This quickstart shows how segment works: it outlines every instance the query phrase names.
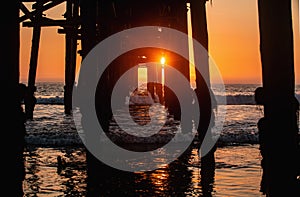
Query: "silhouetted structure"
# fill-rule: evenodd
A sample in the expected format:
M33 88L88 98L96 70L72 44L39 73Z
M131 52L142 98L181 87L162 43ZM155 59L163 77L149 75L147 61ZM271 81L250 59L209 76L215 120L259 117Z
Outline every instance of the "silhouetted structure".
M208 38L205 6L206 0L151 1L141 0L120 1L104 0L29 0L15 1L11 0L6 2L6 9L10 11L3 16L6 20L1 58L2 69L0 80L4 85L3 92L11 92L1 97L1 102L4 106L3 127L10 128L11 132L5 132L7 139L12 139L7 150L12 150L13 158L7 162L9 167L13 166L14 170L4 182L14 186L15 190L8 192L17 192L16 197L22 193L22 181L24 177L23 155L24 139L24 124L21 111L18 88L19 80L19 23L23 22L23 26L33 27L32 45L28 83L29 93L34 96L37 64L41 27L46 26L58 26L63 28L57 32L66 34L65 87L65 113L70 115L72 103L71 95L75 76L77 45L77 40L81 39L82 45L81 55L83 59L97 43L111 35L126 28L147 25L165 26L177 29L187 34L186 10L186 2L190 3L191 7L193 34L195 39L208 49ZM263 99L258 102L264 105L264 117L258 122L260 137L260 147L263 158L262 163L263 172L262 183L262 192L272 196L283 193L287 196L296 196L299 188L296 181L297 171L297 152L299 148L297 142L297 109L294 96L295 86L294 72L293 39L291 13L291 1L284 1L258 0L261 48L261 57L263 72ZM117 66L120 62L116 62L107 70L102 86L108 88L107 92L100 91L104 96L102 110L105 115L103 122L104 128L108 129L108 121L111 116L109 107L110 100L108 94L112 91L114 83L109 82L108 77L114 82L121 76L123 72L135 63L135 59L126 59L129 67L121 68ZM66 3L65 20L54 20L43 16L43 12L62 3ZM202 160L208 170L203 170L212 176L214 163L213 150ZM201 83L201 78L209 75L208 65L207 71L201 70L202 76L197 73L197 84L198 90L205 90L207 94L210 84ZM188 63L182 62L173 65L189 79ZM166 105L171 109L178 109L178 103L174 102L173 97L166 91ZM210 97L201 97L203 103L210 104L202 109L211 114ZM34 2L32 12L27 9L23 2ZM32 119L33 106L29 108L28 117ZM92 165L88 173L92 178L98 174L91 173ZM88 161L95 160L92 156L88 154ZM19 9L25 14L19 17ZM204 121L206 125L212 116ZM34 103L34 97L28 106ZM174 115L179 117L178 111ZM167 75L166 80L170 80Z
M78 53L77 46L77 42L80 38L79 28L80 24L79 7L79 0L21 0L19 5L23 15L20 16L19 21L25 27L32 27L33 29L31 52L29 70L28 80L29 98L27 105L27 110L26 114L29 119L33 119L33 114L35 102L34 93L36 89L35 85L36 79L36 73L38 64L39 46L41 34L41 28L49 26L57 26L62 28L58 30L58 33L65 34L65 77L64 96L65 114L71 114L72 106L72 95L73 87L75 79L76 61L76 54ZM66 7L66 11L64 15L65 20L57 19L52 19L43 15L44 12L61 4L65 3ZM29 2L33 3L31 12L24 4L25 2Z
M195 1L195 0L188 1L184 0L176 1L137 1L133 0L124 2L120 1L111 1L93 0L88 3L77 0L46 0L42 1L30 0L23 0L20 4L20 9L23 14L19 20L24 27L33 27L32 44L28 82L29 95L26 110L27 118L33 118L35 85L41 27L56 26L63 27L57 31L64 34L66 41L64 102L66 114L71 114L72 104L72 91L74 83L76 66L77 40L81 40L82 46L80 53L83 59L93 46L107 37L113 34L128 28L147 25L171 27L184 33L188 33L187 20L187 3L190 3L191 7L193 32L194 37L198 41L207 49L208 47L208 38L205 6L206 0ZM169 90L164 90L165 102L166 107L170 109L176 119L180 119L180 112L177 101ZM66 7L65 20L52 19L42 14L47 10L63 3L65 3ZM125 69L118 66L113 69L109 69L107 78L113 81L119 78L122 74L121 69L124 71L137 62L137 57L125 59L126 63ZM177 69L189 80L189 63L181 58L171 65ZM23 2L33 2L32 7L32 12L28 10ZM104 80L105 85L111 89L113 83ZM202 74L209 76L208 63L207 70L201 70ZM172 80L166 73L165 81ZM156 89L159 93L163 87L157 86ZM185 46L179 46L184 47L188 50L188 42ZM147 53L143 50L142 54ZM207 84L208 88L211 85Z
M23 196L23 182L25 173L23 155L25 129L22 109L20 103L19 80L19 37L19 23L18 19L19 15L19 1L12 0L5 3L5 8L9 12L1 12L1 18L6 20L2 24L4 28L2 34L2 43L0 55L1 59L1 63L0 82L2 87L1 89L2 93L0 98L1 108L1 115L2 139L9 143L3 143L2 168L6 172L2 174L2 192L7 194L10 196Z
M74 83L76 66L76 53L80 51L77 48L77 40L81 40L82 46L80 53L84 58L88 52L87 48L92 48L97 43L109 36L117 32L125 29L139 26L150 25L170 27L178 30L187 33L187 8L186 4L190 1L183 0L177 1L137 1L133 0L124 2L118 1L110 1L92 0L90 4L93 5L93 8L85 8L86 5L78 0L45 0L41 1L33 0L22 0L20 3L20 9L23 14L19 20L25 27L33 27L32 43L28 81L28 85L29 93L33 96L28 98L34 98L35 85L41 27L54 26L63 27L57 32L65 34L66 45L65 68L65 83L64 102L66 114L71 114L72 106L72 91ZM194 33L199 42L205 46L207 42L207 32L205 10L205 0L191 2L191 8L194 3L194 13L202 11L193 15L195 29ZM47 10L59 5L65 3L66 7L65 20L56 19L52 19L42 14ZM171 66L175 66L189 80L189 65L183 62L178 62ZM174 108L176 101L173 101L167 90L165 93L167 107ZM29 119L33 116L30 111L34 110L34 100L29 100L28 105L28 113ZM32 11L28 10L23 2L32 2ZM117 78L120 74L119 70L114 70L109 73ZM89 9L89 13L85 13L84 9ZM185 47L188 51L188 45L180 47ZM167 75L165 80L169 80ZM175 114L176 118L180 115ZM161 87L158 87L158 93ZM199 11L198 5L201 6Z
M151 25L173 28L187 34L188 33L187 16L187 3L190 3L192 22L193 36L199 42L208 50L208 37L206 19L206 10L205 5L207 0L192 0L164 1L158 0L154 1L142 0L117 1L109 0L91 0L87 1L73 0L45 0L41 1L33 0L22 0L20 4L20 8L24 15L19 18L19 22L22 22L24 26L33 28L33 32L29 74L28 78L29 102L26 103L28 118L33 118L35 85L41 27L47 26L56 26L63 27L57 32L65 34L66 41L64 102L66 114L71 114L72 106L72 89L74 84L76 64L77 40L81 40L82 48L80 53L84 59L89 51L99 42L113 34L128 28ZM107 68L98 86L97 90L101 99L101 103L96 103L97 107L101 113L101 124L106 132L112 115L110 107L111 93L116 82L123 73L131 67L138 63L138 56L145 55L148 57L147 61L151 61L151 56L152 52L161 53L159 49L144 49L132 51L130 55L120 57ZM198 129L200 136L206 135L205 128L210 121L211 107L209 95L210 82L204 83L203 78L209 79L208 56L204 68L207 69L196 73L197 78L196 83L199 91L195 91L201 103L202 114L207 113L206 119L201 117L201 125ZM178 121L180 118L180 107L175 94L169 89L158 85L154 87L148 85L152 95L155 87L158 93L164 92L164 98L160 95L160 99L163 100L165 105ZM190 81L189 62L175 54L167 52L171 61L167 64L176 68ZM65 20L54 20L43 15L43 12L60 4L66 2L66 13L64 14ZM210 166L209 169L214 169L214 151L211 151L207 156L203 158L203 166ZM30 12L23 3L26 2L34 2ZM165 81L174 80L169 76L166 69ZM185 47L181 45L188 51L188 42Z
M300 186L297 182L297 170L299 163L297 163L298 152L297 151L298 147L297 138L298 129L297 122L297 109L295 106L295 88L294 65L293 36L291 8L291 1L284 1L258 0L260 39L260 46L263 81L263 98L258 100L264 105L264 117L259 122L260 144L260 148L263 159L262 162L263 173L261 190L268 196L299 196L300 192L299 190Z
M81 24L82 53L83 57L99 42L113 34L128 28L151 25L154 26L171 27L187 34L187 1L115 1L100 0L98 1L82 1L80 5L81 11ZM98 117L104 131L108 131L110 121L112 114L110 107L111 94L115 83L122 74L131 67L137 65L138 57L144 55L150 58L146 60L151 62L151 54L156 53L160 53L160 50L149 48L132 50L129 55L123 55L111 63L102 76L97 87L96 100L97 101L101 98L101 102L96 103L96 108L99 110ZM193 32L197 40L207 49L208 47L208 41L205 6L206 0L200 1L190 1L191 5L192 19ZM206 84L203 80L204 77L209 79L208 62L207 64L207 71L203 71L202 75L197 72L197 85L200 90L204 89L204 93L196 90L197 95L201 94L202 109L209 115L211 114L210 98L203 98L209 94L210 83ZM100 178L102 173L96 170L103 165L92 155L88 152L87 157L89 166L88 171L88 184L92 185L88 188L93 188L94 181ZM165 95L165 105L173 114L176 120L180 118L180 110L176 96L168 89L164 89ZM176 68L189 80L189 63L185 60L176 56L175 54L168 52L171 61L176 59L176 63L168 62L168 64ZM203 172L209 170L206 176L213 177L214 171L214 149L207 156L203 158ZM204 124L199 132L204 131L211 117L207 117L202 123ZM165 80L175 80L168 76L166 69L166 75ZM207 76L202 76L204 72ZM188 42L187 45L181 47L188 47ZM206 132L201 134L203 136ZM207 180L205 182L212 182Z

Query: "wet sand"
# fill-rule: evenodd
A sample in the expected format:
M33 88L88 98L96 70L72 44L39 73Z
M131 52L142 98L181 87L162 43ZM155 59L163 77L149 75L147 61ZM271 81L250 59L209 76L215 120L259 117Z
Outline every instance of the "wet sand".
M48 147L33 147L29 147L25 153L26 178L24 182L24 190L25 196L88 196L87 191L89 184L87 183L86 154L84 148L80 147L62 147L58 148ZM186 163L179 163L147 173L134 173L130 174L122 173L111 173L107 183L99 183L99 196L111 196L117 192L123 191L123 196L198 196L202 196L203 190L201 183L200 167L201 161L198 156L198 151L194 148ZM258 145L241 145L237 146L229 146L219 147L215 153L216 163L215 175L211 190L211 196L223 196L238 197L263 196L259 191L259 187L262 171L260 165L260 157ZM66 165L61 170L57 168L57 156L61 156L66 161ZM104 181L99 178L100 182Z

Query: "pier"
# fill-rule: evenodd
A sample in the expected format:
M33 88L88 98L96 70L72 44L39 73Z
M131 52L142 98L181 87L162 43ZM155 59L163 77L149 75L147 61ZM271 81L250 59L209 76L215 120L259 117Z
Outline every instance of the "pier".
M36 90L36 73L38 66L38 54L42 28L49 26L59 27L57 33L65 34L65 71L64 106L66 114L72 114L72 90L74 85L76 65L76 54L79 53L83 60L94 46L111 35L128 28L148 25L168 27L187 33L187 5L190 5L192 23L193 37L208 50L208 36L206 16L206 0L151 1L141 0L118 1L108 0L22 0L20 1L7 1L5 7L9 11L1 16L6 19L3 46L4 50L0 53L2 61L1 82L5 85L4 92L11 92L6 96L1 97L1 103L5 105L4 112L4 128L10 128L7 138L12 142L7 149L12 153L13 158L6 163L8 167L14 167L13 173L4 181L15 189L13 196L20 196L24 174L22 155L24 147L24 120L20 111L19 88L19 68L20 24L24 27L33 28L32 42L28 80L28 101L25 105L26 118L33 119L35 101L34 94ZM264 116L258 123L260 139L260 150L263 158L262 163L263 174L261 191L268 196L274 196L281 194L292 196L299 193L299 172L297 168L299 164L299 148L297 118L297 112L299 112L299 103L294 101L295 81L292 20L291 15L291 1L284 1L258 0L258 10L260 37L260 47L263 82L263 95ZM116 60L107 71L102 86L107 88L107 92L101 92L105 106L103 106L104 119L102 120L107 129L108 121L111 117L109 106L110 100L108 95L113 89L113 84L128 67L121 67L120 63L124 61L129 62L128 66L133 66L138 56L142 53L150 57L153 49L136 50L132 59L125 55ZM205 70L196 73L197 96L202 96L204 109L209 115L210 98L202 95L207 95L210 85L202 83L203 73L209 74L209 67L207 63ZM48 9L52 9L61 4L66 4L65 20L57 20L46 17L43 13ZM174 117L178 117L178 103L172 93L165 89L163 99L167 107L173 110ZM214 173L214 150L202 159L201 168L209 174ZM174 55L180 63L170 64L189 79L189 66L186 61ZM89 177L95 176L96 166L96 160L90 168ZM32 8L28 9L23 3L32 3ZM77 41L81 42L82 49L77 48ZM148 87L152 91L163 87ZM87 159L94 160L89 154ZM170 80L166 72L166 80Z

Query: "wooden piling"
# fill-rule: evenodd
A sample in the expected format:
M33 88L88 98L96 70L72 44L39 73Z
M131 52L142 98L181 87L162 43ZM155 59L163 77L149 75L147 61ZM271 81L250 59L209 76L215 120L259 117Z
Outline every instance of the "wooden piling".
M81 30L81 39L82 37L81 44L82 48L81 53L83 59L85 58L90 51L96 44L96 24L97 4L97 0L82 0L84 1L80 1L80 6ZM93 196L94 194L94 190L98 187L96 179L97 180L101 179L103 176L103 172L99 172L99 166L103 165L88 149L86 153L87 167L87 196ZM82 118L82 122L85 122L89 117L84 116L83 112Z
M207 25L206 8L206 4L207 0L191 0L190 5L191 12L192 32L193 38L201 44L207 53L205 54L195 54L195 64L202 69L200 70L196 70L196 90L195 90L198 100L200 104L201 116L197 130L198 130L199 140L202 146L203 139L205 138L211 142L207 144L214 144L212 137L211 128L207 127L210 121L214 122L214 116L213 107L211 103L212 98L210 98L213 93L210 89L211 89L209 69L208 52L208 34ZM209 147L201 146L199 151L201 156L201 184L203 188L208 188L212 183L215 171L215 159L214 154L217 146L213 146L210 151L206 149ZM201 57L205 59L199 60L197 57L201 56ZM203 65L198 65L200 60Z
M262 70L263 85L264 117L258 122L260 143L260 147L262 158L262 164L263 173L261 185L261 191L268 196L299 196L299 180L297 184L297 168L299 168L299 161L296 160L299 158L299 146L297 143L297 135L298 131L297 120L297 107L299 110L299 105L296 101L295 94L294 54L293 43L293 34L291 8L291 1L258 0L259 25L260 37L260 47Z
M34 94L36 90L35 81L36 83L36 75L38 62L38 58L40 41L41 31L41 27L40 23L42 16L43 12L42 11L43 2L39 0L36 4L36 12L33 19L34 24L33 27L32 42L30 60L29 70L28 83L28 96L25 100L25 108L26 118L29 119L33 119L33 113L36 102L36 100Z
M171 10L172 10L177 13L174 17L175 19L174 21L170 21L168 26L184 33L188 35L187 13L187 5L185 1L177 1L172 4ZM180 120L181 118L181 110L178 101L178 99L174 93L175 92L169 92L173 90L166 87L164 87L165 105L169 112L173 115L175 120ZM190 75L189 62L181 58L177 57L176 62L175 60L173 64L169 64L176 69L189 81L190 81ZM177 80L168 75L168 67L165 67L165 81L167 85L169 79L170 80ZM185 46L177 46L183 48L187 51L189 50L188 45L188 40ZM167 63L168 65L168 61L167 59Z
M0 81L2 88L2 93L0 99L2 116L1 117L1 126L6 129L2 132L2 138L9 143L5 143L5 149L2 151L3 157L2 167L6 172L2 174L2 191L12 196L23 196L23 182L25 177L24 156L23 156L25 141L25 127L21 107L19 91L19 60L20 40L19 17L19 1L15 0L12 0L5 2L5 11L1 12L0 15L3 20L2 26L3 28L2 35L2 42L0 54L1 59L0 66L1 70L0 75Z
M65 114L66 114L70 115L72 110L72 93L75 79L76 69L77 44L78 32L78 25L72 25L68 26L65 26L65 60L65 76L64 97L64 102ZM78 19L79 15L79 1L77 0L68 0L66 6L66 10L65 17L67 21L70 21Z

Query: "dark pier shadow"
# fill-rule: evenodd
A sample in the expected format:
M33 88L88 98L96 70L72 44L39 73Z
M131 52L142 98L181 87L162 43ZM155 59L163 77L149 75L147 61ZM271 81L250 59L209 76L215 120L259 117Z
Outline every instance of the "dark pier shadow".
M87 197L102 196L203 196L207 197L212 196L214 180L214 168L209 169L207 172L200 171L200 182L195 182L193 175L192 170L188 167L191 167L189 163L191 152L187 151L186 153L165 167L146 172L127 172L115 169L99 161L90 154L87 154L88 177L87 178ZM198 184L200 190L194 190L193 184Z

